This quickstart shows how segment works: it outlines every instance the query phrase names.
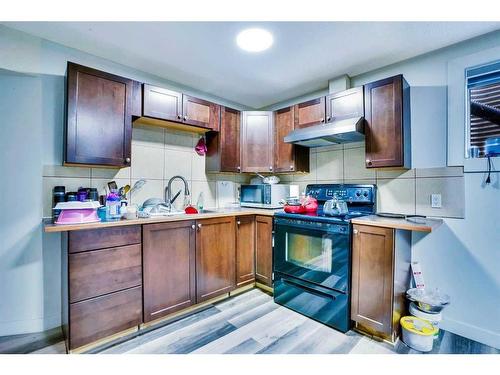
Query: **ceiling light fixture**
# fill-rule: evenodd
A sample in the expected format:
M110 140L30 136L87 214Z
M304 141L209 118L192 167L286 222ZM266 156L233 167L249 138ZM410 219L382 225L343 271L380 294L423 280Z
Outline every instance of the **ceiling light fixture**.
M244 50L251 52L260 52L265 50L271 47L273 43L273 37L271 33L266 30L258 28L252 28L241 31L237 36L236 41L239 47Z

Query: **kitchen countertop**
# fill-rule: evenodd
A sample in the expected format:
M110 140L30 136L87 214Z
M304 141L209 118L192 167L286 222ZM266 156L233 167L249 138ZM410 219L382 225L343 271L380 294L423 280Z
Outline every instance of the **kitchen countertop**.
M430 232L438 228L444 221L441 219L417 218L422 219L426 223L417 223L409 221L405 219L393 218L380 217L375 215L370 215L352 219L351 222L354 224L368 225L373 226L389 228L425 232Z
M269 209L247 208L238 208L236 209L220 209L209 212L197 214L185 214L170 216L160 216L149 218L141 218L130 220L125 220L125 219L113 221L79 224L71 224L59 225L53 224L51 219L46 219L44 227L45 232L62 232L89 229L93 229L113 227L135 225L151 224L156 223L171 222L189 220L207 219L212 218L233 216L254 215L258 215L273 216L275 212L281 211L281 209Z

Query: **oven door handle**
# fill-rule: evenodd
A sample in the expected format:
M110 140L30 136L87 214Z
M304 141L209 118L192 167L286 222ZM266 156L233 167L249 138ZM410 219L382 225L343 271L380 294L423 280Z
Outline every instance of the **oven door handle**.
M289 284L291 286L301 288L306 290L311 293L324 298L325 297L332 298L330 299L336 300L336 296L326 292L319 290L318 289L311 286L307 286L305 285L301 282L291 281L288 279L284 279L280 280L285 284Z

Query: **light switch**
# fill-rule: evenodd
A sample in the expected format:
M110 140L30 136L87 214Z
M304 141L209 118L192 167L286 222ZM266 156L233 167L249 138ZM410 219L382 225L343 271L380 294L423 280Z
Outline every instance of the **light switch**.
M441 194L431 194L431 207L434 208L442 208L442 203Z

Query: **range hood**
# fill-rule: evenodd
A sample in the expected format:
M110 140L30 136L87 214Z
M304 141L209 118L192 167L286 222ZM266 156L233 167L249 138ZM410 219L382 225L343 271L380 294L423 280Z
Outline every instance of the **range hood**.
M325 110L329 117L327 122L294 130L284 137L285 142L299 145L307 147L315 147L326 146L334 144L355 142L364 140L364 92L363 87L357 87L326 96L325 100L326 104Z
M307 147L317 147L326 146L334 144L355 142L364 140L364 117L355 117L309 127L295 130L289 133L283 140L287 143L291 143Z

